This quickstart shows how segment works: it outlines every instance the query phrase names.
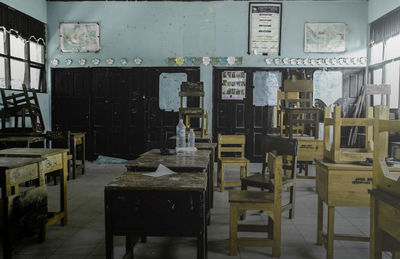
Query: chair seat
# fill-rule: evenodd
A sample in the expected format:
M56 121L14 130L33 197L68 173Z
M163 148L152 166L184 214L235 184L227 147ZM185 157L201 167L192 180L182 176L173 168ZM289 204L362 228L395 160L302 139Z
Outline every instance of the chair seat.
M265 174L262 174L258 173L241 179L242 185L243 186L249 186L263 188L272 190L272 184L270 180L270 176ZM285 186L292 186L294 182L295 181L291 178L283 175L282 180L282 185Z
M246 203L273 203L273 193L266 192L262 191L258 191L238 190L230 190L229 193L229 202Z
M218 161L221 161L223 163L249 163L249 160L247 158L237 157L222 157L218 159L220 160Z

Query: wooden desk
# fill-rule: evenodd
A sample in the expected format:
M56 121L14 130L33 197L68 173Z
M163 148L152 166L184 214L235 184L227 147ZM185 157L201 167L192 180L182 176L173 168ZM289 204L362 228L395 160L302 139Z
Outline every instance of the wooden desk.
M81 132L77 133L70 133L71 148L72 158L72 178L75 179L77 170L82 170L82 174L86 173L85 172L85 132ZM77 147L80 145L82 154L81 155L81 164L77 165Z
M305 136L306 135L301 136L300 134L293 134L292 138L298 140L298 146L297 161L298 165L302 163L312 163L316 159L323 157L323 140L315 139L315 137ZM305 171L305 176L299 175L298 174L297 178L302 179L314 179L314 176L308 176L308 168L306 164ZM271 134L271 136L278 137L282 137L277 134ZM283 136L283 138L290 138L287 136Z
M52 213L54 215L46 222L46 227L51 225L56 222L61 220L61 225L67 225L67 186L68 166L67 162L68 156L68 149L58 149L36 148L11 148L9 149L0 150L0 157L15 157L42 158L46 159L40 162L40 167L44 174L46 174L60 170L60 211Z
M334 223L335 207L340 206L370 207L370 197L367 190L372 188L372 166L364 166L353 164L337 164L324 161L321 159L316 159L316 190L318 197L318 210L317 233L317 244L320 245L324 244L327 249L327 259L333 259L334 240L359 241L369 242L369 236L359 236L339 235L334 233ZM327 234L323 234L323 205L324 201L328 206L328 221ZM393 175L400 175L400 168L393 168Z
M207 258L207 230L205 220L205 197L207 182L207 177L206 173L180 173L156 178L142 175L143 172L126 172L105 187L105 219L106 241L106 258L113 258L113 235L119 235L126 236L126 249L133 259L133 250L134 240L139 236L182 236L197 237L197 259Z
M16 237L15 229L12 227L19 223L12 223L12 219L17 222L22 219L13 218L11 214L14 206L14 199L18 197L18 184L33 180L37 180L37 188L33 189L36 193L35 196L30 196L31 199L39 196L46 198L46 189L40 187L44 187L44 175L40 167L40 163L45 159L39 158L27 158L5 157L0 157L0 175L1 199L0 203L1 205L1 220L0 225L3 241L3 258L12 258L13 242ZM43 225L39 226L40 229L39 238L42 242L45 237L45 219ZM37 208L43 210L45 206L47 209L47 202L36 204ZM18 198L19 201L24 198ZM42 214L46 214L42 210Z
M211 135L207 135L199 136L196 135L195 140L196 144L197 142L200 143L211 143L212 141L212 137ZM176 140L176 136L173 136L168 139L169 140L177 141Z
M206 198L207 220L208 224L210 221L210 209L211 201L210 197L212 197L211 190L212 190L211 175L209 166L210 162L210 150L199 150L195 152L181 153L176 154L172 155L161 155L160 150L158 149L153 149L149 151L144 153L140 156L134 160L130 161L126 165L128 171L155 171L160 164L161 164L176 172L207 172L207 187ZM171 152L175 152L173 149Z
M214 172L215 154L215 150L217 146L217 143L195 143L195 147L199 150L210 150L210 172L209 176L210 180L210 208L213 208L213 202L214 194L213 196L214 190Z
M0 144L1 142L4 143L6 145L16 145L20 147L22 146L23 147L29 148L31 144L35 143L39 143L42 142L44 148L44 137L38 136L8 136L6 137L1 137L0 140Z

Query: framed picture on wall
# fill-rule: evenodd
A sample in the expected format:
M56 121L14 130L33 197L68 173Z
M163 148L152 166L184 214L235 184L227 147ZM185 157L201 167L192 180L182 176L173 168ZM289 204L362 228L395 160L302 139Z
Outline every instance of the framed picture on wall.
M60 48L61 52L97 52L100 50L99 33L99 23L84 23L76 22L74 23L60 23Z
M344 23L305 23L304 36L304 52L309 53L340 53L346 51L346 35L347 25Z
M280 3L253 2L249 4L249 31L248 54L262 54L266 55L272 53L280 55L281 28L282 18L282 4Z

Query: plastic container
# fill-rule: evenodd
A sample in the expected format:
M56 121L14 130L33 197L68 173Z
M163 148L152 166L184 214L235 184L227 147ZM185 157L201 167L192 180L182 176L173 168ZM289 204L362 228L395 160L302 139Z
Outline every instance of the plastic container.
M176 127L176 148L181 148L186 147L186 128L185 124L184 124L182 119L180 119L179 122Z
M188 147L190 148L194 148L195 146L195 134L193 129L190 129L190 131L188 135Z

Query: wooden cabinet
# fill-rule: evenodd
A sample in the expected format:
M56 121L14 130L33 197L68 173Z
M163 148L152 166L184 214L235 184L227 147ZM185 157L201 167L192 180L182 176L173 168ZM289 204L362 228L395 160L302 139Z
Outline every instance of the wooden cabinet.
M178 112L167 112L159 109L159 77L162 72L173 72L187 73L188 80L198 81L200 77L199 68L120 68L52 68L52 129L67 129L73 132L86 132L86 154L89 160L94 159L99 155L104 155L131 159L143 152L149 142L162 140L167 135L174 134L178 118Z

